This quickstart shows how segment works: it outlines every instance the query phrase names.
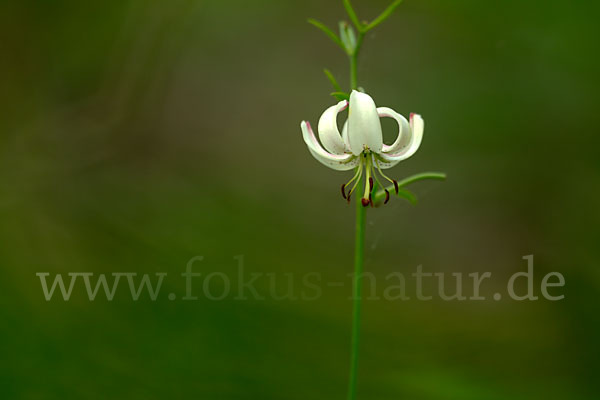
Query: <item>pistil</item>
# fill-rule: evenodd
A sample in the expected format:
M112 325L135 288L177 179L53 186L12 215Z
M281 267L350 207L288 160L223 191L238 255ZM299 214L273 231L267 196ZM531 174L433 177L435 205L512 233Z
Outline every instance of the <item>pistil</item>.
M363 206L365 207L371 204L372 206L371 194L374 184L373 185L372 168L371 157L369 157L367 152L363 153L365 160L365 168L366 172L365 185L365 190L363 196L361 200Z

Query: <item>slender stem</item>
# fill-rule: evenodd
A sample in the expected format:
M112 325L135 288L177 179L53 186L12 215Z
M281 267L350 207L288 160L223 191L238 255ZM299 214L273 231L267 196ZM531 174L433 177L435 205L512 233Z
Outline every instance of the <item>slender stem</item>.
M362 279L364 259L365 232L366 224L366 208L362 205L360 196L356 196L355 250L354 270L353 281L353 319L352 326L351 357L350 374L348 394L348 400L356 400L356 395L358 364L358 358L360 338L361 305Z
M362 282L362 278L364 259L365 227L366 227L366 208L362 204L361 197L357 195L356 200L355 244L353 286L353 315L351 345L351 357L348 396L348 400L355 400L356 396L358 363L358 358L360 338L361 304ZM351 90L358 89L357 73L358 57L364 37L364 33L359 31L355 49L349 57L350 63L350 82Z
M350 82L351 90L353 90L357 89L357 60L356 53L350 55Z
M359 53L364 37L364 32L358 32L358 36L355 49L354 49L353 53L349 55L350 63L350 82L351 90L354 90L358 88L357 74L358 64L358 57Z

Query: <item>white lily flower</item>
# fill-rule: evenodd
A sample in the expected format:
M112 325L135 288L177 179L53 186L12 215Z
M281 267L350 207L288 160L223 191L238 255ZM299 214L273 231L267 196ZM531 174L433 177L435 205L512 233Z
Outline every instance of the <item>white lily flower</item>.
M365 206L372 204L371 195L374 186L373 177L381 187L385 188L379 181L375 171L394 184L397 194L398 186L396 181L386 176L382 171L412 156L418 149L422 141L424 122L419 114L410 114L410 122L390 108L384 107L377 108L372 98L367 94L353 90L350 96L350 101L343 100L336 105L330 107L321 115L318 125L319 143L308 121L302 121L301 126L304 140L311 153L319 162L333 169L342 171L356 168L356 173L350 181L342 186L342 195L349 201L352 193L362 178L363 170L366 174L365 188L361 203ZM380 120L383 117L393 118L399 125L398 136L392 145L383 144L382 131ZM340 134L337 124L337 114L349 107L347 119ZM355 182L350 191L346 195L346 187ZM386 204L390 195L386 189Z

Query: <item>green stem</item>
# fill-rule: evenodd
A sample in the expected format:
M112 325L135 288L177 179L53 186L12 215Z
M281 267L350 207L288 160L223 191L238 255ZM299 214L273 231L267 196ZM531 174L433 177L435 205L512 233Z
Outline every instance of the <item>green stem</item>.
M356 195L355 245L353 286L353 315L351 345L351 357L348 396L348 400L355 400L356 396L358 363L358 358L360 339L361 303L362 281L362 275L364 260L364 250L366 219L366 207L362 206L361 196ZM350 79L351 91L358 88L357 74L358 56L364 37L364 33L359 31L356 46L349 57L350 61Z
M358 32L358 36L355 49L349 56L350 62L350 82L351 90L356 90L358 87L357 75L358 63L358 56L364 37L364 32Z
M358 358L360 338L361 305L362 279L364 259L365 232L366 224L366 208L362 205L360 196L356 196L356 208L354 270L353 281L353 317L352 328L351 351L350 380L349 378L348 400L356 400L356 395L358 364Z
M357 59L356 54L352 54L351 56L350 54L350 84L351 88L349 89L353 90L357 89Z

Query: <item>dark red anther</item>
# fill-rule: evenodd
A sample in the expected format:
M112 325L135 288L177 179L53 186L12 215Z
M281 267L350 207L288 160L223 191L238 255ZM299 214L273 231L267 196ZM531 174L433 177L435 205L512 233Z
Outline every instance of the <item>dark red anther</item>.
M399 188L398 183L396 180L393 180L393 182L396 194L400 193L399 192Z
M390 195L388 190L385 190L386 196L384 203L385 204L387 204L388 200L389 202Z
M370 193L372 191L374 186L374 182L372 177L369 177L369 183L370 191L369 189Z
M374 207L374 203L373 203L371 194L369 194L369 203L371 207Z
M342 184L341 188L341 192L344 199L348 199L347 198L345 191L345 186L347 185L343 184Z
M361 202L363 206L363 207L367 207L370 203L370 200L365 198L363 198L362 197Z

